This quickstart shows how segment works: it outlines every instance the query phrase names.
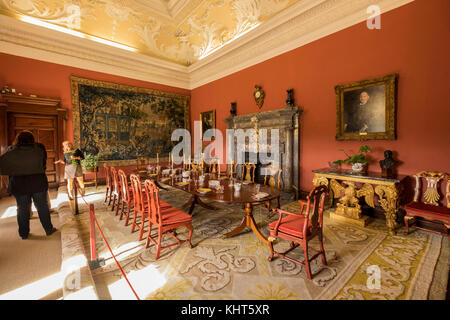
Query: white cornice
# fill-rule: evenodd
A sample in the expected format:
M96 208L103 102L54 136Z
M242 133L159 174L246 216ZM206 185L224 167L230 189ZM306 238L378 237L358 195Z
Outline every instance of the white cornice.
M364 21L369 17L366 10L372 4L378 5L383 13L409 3L415 0L304 0L293 6L281 14L243 36L203 59L188 67L190 78L190 88L193 89L284 53Z
M0 52L115 75L187 89L193 89L241 70L366 20L368 16L366 9L373 4L378 5L383 13L414 1L412 0L303 0L270 20L201 60L188 67L165 61L134 52L128 51L27 23L8 17L0 15Z
M78 37L26 23L0 14L0 52L64 65L79 68L110 74L187 89L189 89L189 79L187 71L187 67L151 57Z

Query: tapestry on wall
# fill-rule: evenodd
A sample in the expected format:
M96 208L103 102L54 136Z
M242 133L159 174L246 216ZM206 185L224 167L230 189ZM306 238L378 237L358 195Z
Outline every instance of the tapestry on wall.
M85 154L100 154L100 160L119 160L123 164L128 160L144 157L154 158L158 152L160 157L168 154L176 143L171 141L172 132L176 129L183 128L189 129L190 124L189 115L189 96L149 89L128 86L106 82L80 78L71 76L71 81L73 110L74 140L75 145L80 147Z

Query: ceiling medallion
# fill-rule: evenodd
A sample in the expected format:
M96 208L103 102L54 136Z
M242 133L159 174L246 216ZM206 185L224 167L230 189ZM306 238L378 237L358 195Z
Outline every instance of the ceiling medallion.
M256 101L257 106L261 109L262 106L264 102L265 93L262 89L261 86L255 85L256 90L254 93L255 103Z

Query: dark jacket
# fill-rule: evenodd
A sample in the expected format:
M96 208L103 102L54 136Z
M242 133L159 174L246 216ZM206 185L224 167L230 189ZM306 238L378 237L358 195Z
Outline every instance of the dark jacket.
M7 152L0 156L0 174L7 175L9 176L8 192L12 194L22 195L40 192L44 192L48 190L48 184L47 177L45 173L46 169L47 153L43 144L39 143L33 143L35 144L8 147Z
M71 156L80 157L83 161L84 157L84 154L78 149L74 150L66 151L64 153L64 161L66 165L74 164L77 165L81 165L81 161L79 160L72 160Z

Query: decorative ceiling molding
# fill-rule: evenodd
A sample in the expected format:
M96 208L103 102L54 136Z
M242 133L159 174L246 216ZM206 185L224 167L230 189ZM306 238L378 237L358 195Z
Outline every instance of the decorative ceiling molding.
M113 47L100 43L26 23L0 14L0 52L105 73L187 89L193 89L261 62L366 20L370 16L365 10L372 4L378 5L383 13L414 1L412 0L302 0L250 31L188 67L142 54ZM167 1L173 11L178 1ZM184 6L181 11L186 7L188 1L180 1ZM144 3L150 1L142 0L133 0Z
M128 51L74 36L27 23L8 17L0 15L0 52L64 65L79 68L110 74L187 89L189 89L189 77L187 71L187 67L133 52Z
M193 89L272 58L349 27L364 21L370 16L367 12L367 8L374 4L378 5L383 13L407 4L415 0L304 0L245 35L192 65L188 67L190 78L190 88Z

